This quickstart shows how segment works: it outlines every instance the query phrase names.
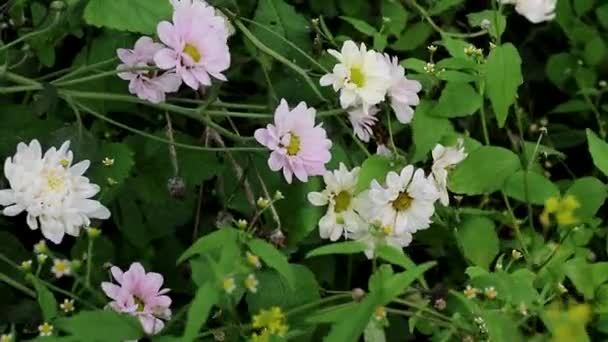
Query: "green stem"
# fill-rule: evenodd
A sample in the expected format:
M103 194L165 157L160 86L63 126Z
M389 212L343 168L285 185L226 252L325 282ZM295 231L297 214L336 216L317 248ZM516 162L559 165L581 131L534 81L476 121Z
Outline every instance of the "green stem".
M88 240L87 257L86 271L85 282L85 286L91 287L91 276L92 262L93 256L94 238L89 236Z
M286 312L286 316L291 316L316 307L341 299L347 299L347 298L352 300L352 295L349 293L341 293L343 294L338 294L331 296L323 298L314 302L305 304L296 308L290 310Z
M19 43L35 37L39 35L43 34L49 31L54 28L57 23L59 22L59 18L61 17L61 12L56 12L52 22L47 26L44 28L40 30L31 32L22 36L15 40L5 45L0 47L0 52L2 52L15 45Z
M0 94L7 94L25 92L29 91L40 90L42 86L36 85L25 85L23 86L22 86L0 87Z
M82 66L56 79L55 82L60 82L75 76L82 73L99 68L108 64L113 63L117 61L117 57L112 57L112 58L92 64L88 65ZM57 72L49 74L50 75L46 75L41 79L46 79L51 78L57 74L65 72L65 69ZM73 68L69 68L68 70Z
M481 106L480 109L480 114L484 139L486 145L490 145L490 140L487 125L485 111L485 85L483 81L482 81L479 86L479 92L481 96L482 100Z
M521 246L522 250L524 253L524 259L529 263L529 254L523 238L521 234L519 223L510 204L509 199L503 189L501 192L503 199L512 222L513 227L515 231L516 238Z
M64 87L72 85L84 83L92 81L98 79L117 75L118 73L140 71L153 71L160 70L156 67L136 67L132 68L126 68L122 70L117 70L117 69L106 71L99 73L79 78L69 80L61 81L52 81L51 84L60 87Z
M9 71L1 71L0 69L0 78L4 78L15 83L22 85L32 86L36 86L40 88L37 89L42 89L42 85L41 83L34 80L17 74Z
M425 306L421 306L416 303L411 302L407 300L397 298L393 300L393 302L401 304L427 313L437 317L437 318L442 319L446 321L451 322L452 320L451 318L427 307Z
M89 302L70 292L62 289L46 281L39 278L37 280L43 284L48 288L54 292L62 294L79 302L92 309L96 309L99 308L95 305Z
M347 124L342 121L338 116L336 119L344 129L348 131L351 136L353 140L361 150L365 153L366 157L371 157L372 155L368 150L367 148L358 138L348 126Z
M25 294L29 296L29 297L36 298L36 293L30 289L25 286L14 280L8 276L0 272L0 281L1 281Z
M409 317L419 316L419 313L406 310L402 310L390 308L385 308L386 312L404 316ZM447 328L454 328L454 325L450 323L439 320L429 317L424 317L424 319L434 323L435 324L442 327Z
M481 30L476 32L470 33L459 33L447 32L440 28L433 20L426 10L421 6L414 0L402 0L402 2L415 8L420 14L430 25L434 30L443 35L452 37L461 38L469 38L482 36L488 33L486 30Z
M247 28L240 19L235 19L233 22L237 28L241 31L250 42L260 50L265 53L272 57L281 63L290 68L295 72L301 75L315 93L322 101L327 102L327 99L323 96L319 90L316 85L308 75L306 71L297 65L293 63L286 58L270 48L263 43L251 32Z
M527 166L524 173L524 195L527 206L528 218L530 225L532 230L534 230L533 211L532 204L530 200L529 179L528 174L531 164L535 157L536 149L542 138L542 132L540 135L539 140L535 148L534 156L529 156L530 160L526 160L527 156L525 154L526 151L525 146L525 142L524 133L521 115L521 109L516 105L515 111L518 130L520 139L521 147L521 151Z

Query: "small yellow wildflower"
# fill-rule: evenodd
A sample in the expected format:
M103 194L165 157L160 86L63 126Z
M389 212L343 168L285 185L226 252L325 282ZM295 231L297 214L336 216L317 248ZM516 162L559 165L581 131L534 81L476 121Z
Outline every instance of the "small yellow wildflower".
M546 311L547 322L548 322L553 334L553 342L567 342L574 341L589 340L585 327L591 320L592 316L592 311L590 305L586 304L576 304L571 306L566 310L560 310L559 306L554 306Z
M114 159L107 157L106 157L102 160L102 164L107 167L110 167L114 165L115 161Z
M493 286L485 288L484 293L486 297L486 298L491 299L495 299L497 296L497 292Z
M568 225L577 223L578 221L574 214L575 210L580 207L580 203L573 195L567 195L561 198L554 197L548 198L545 202L545 207L540 217L540 221L544 226L548 226L550 223L550 215L554 215L556 220L559 225Z
M263 329L259 335L258 334L254 332L251 337L251 342L268 342L270 339L271 334L270 333L267 329Z
M268 207L270 203L270 200L266 198L260 197L257 201L256 203L257 205L260 209L264 209Z
M479 292L479 289L472 287L469 285L468 284L463 292L465 296L469 299L472 299L476 297Z
M384 226L380 229L382 229L382 233L387 236L392 234L393 230L394 229L390 226Z
M64 299L64 302L60 304L60 308L66 313L70 313L74 311L75 309L75 304L73 299Z
M40 240L39 242L34 245L34 252L37 254L42 254L40 253L48 254L49 252L47 245L45 240Z
M273 335L277 335L283 337L287 334L288 327L285 323L285 316L280 307L275 306L268 310L260 310L259 314L254 316L252 324L253 327L259 329L267 329L268 332Z
M46 322L42 325L38 326L39 335L42 336L51 336L53 332L54 327L50 324L47 322Z
M424 71L430 74L436 73L435 72L435 65L436 64L428 62L430 63L426 63L426 64L423 69L424 69Z
M260 260L258 256L249 252L246 252L246 257L248 264L256 268L261 268L261 264Z
M387 315L386 311L384 307L377 307L374 311L374 317L376 320L380 320L385 319Z
M257 279L254 274L249 274L245 280L245 286L250 292L255 293L257 292L257 288L259 284L258 280Z
M0 342L13 342L13 339L11 334L4 334L0 336Z
M230 294L236 289L236 285L235 281L233 277L228 277L223 280L223 285L222 283L223 288L226 293Z
M53 261L53 265L51 269L52 273L54 274L56 278L60 278L64 276L65 275L71 275L71 264L69 260L64 260L54 259Z

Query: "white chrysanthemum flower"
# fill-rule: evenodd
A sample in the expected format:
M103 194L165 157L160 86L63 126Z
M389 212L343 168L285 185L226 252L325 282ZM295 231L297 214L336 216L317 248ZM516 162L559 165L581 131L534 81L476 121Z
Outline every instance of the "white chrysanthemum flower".
M326 172L323 177L326 187L322 192L309 192L308 199L314 206L328 206L326 214L319 220L319 229L321 238L336 241L344 234L347 238L350 234L356 233L360 230L365 228L365 223L355 210L356 203L355 190L360 169L358 166L349 172L346 166L341 162L338 169L331 172Z
M359 49L353 41L349 40L344 43L340 52L331 49L327 51L340 62L334 66L332 73L323 76L320 80L321 86L327 86L332 85L336 92L340 91L340 102L343 109L360 106L366 111L372 106L382 102L385 98L391 79L388 66L381 55L373 50L367 50L366 46L362 43Z
M379 155L389 158L392 157L392 151L384 144L379 144L377 147L376 154Z
M419 230L428 228L431 222L431 217L434 213L434 203L438 197L434 184L426 178L423 169L415 169L413 165L408 165L402 170L400 174L390 171L386 177L386 188L381 186L376 180L372 181L369 195L373 204L374 219L379 221L383 227L390 227L394 231L396 235L400 235L404 232L408 232L412 234Z
M358 107L358 108L348 111L348 117L350 122L353 128L354 133L361 141L365 142L369 142L371 136L373 132L372 128L376 123L378 119L374 116L380 111L377 107L372 107L368 109L367 113L362 107Z
M399 122L406 124L411 122L414 114L414 111L412 107L418 105L420 100L417 94L421 91L422 87L421 83L415 80L409 80L405 75L405 69L400 65L397 57L392 57L387 54L384 55L385 62L388 66L391 78L390 82L390 86L388 90L388 95L391 101L391 106L394 111Z
M34 230L40 228L44 237L57 244L61 242L65 234L78 237L81 227L90 225L90 218L105 219L110 217L110 211L98 201L90 199L99 192L100 186L91 183L83 175L90 165L89 161L85 160L73 165L73 154L69 149L69 141L64 143L58 150L52 146L43 156L41 146L37 140L33 140L30 144L20 143L17 147L17 153L12 157L7 158L4 165L4 173L9 182L11 189L0 190L0 205L5 206L3 214L7 216L15 216L26 210L27 214L27 225Z
M519 14L523 16L531 22L536 24L545 21L552 21L555 17L555 12L557 0L498 0L505 4L515 4L515 9Z
M432 150L432 156L434 161L432 167L432 172L429 178L435 185L438 192L440 201L442 205L447 206L449 203L449 197L447 189L447 182L448 172L454 167L465 159L468 155L465 151L463 143L463 139L459 138L455 147L446 147L438 143Z

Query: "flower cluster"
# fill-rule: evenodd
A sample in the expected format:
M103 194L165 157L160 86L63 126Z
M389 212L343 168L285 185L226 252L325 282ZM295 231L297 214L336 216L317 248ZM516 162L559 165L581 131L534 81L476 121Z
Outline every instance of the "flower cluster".
M157 27L157 32L160 43L155 42L149 37L140 37L133 49L118 49L117 54L122 63L118 67L119 77L129 81L129 91L142 99L155 103L164 102L165 94L177 91L183 82L189 87L196 90L202 87L211 86L212 78L222 81L227 81L223 72L229 68L231 59L228 45L229 25L225 17L219 14L214 8L203 1L197 0L170 0L174 8L172 22L166 21L160 22ZM155 69L162 69L162 74Z
M252 337L252 341L268 341L271 335L275 335L284 338L288 330L288 326L285 322L285 316L281 308L276 306L267 310L263 309L256 315L253 318L252 324L253 328L261 330L259 333L253 333Z
M124 272L116 266L111 268L111 273L117 284L109 282L103 282L101 285L104 292L112 300L108 305L109 308L115 311L132 315L138 318L145 332L150 335L154 335L160 332L164 327L164 320L171 319L171 311L169 308L172 302L169 296L165 296L169 289L161 289L164 279L162 275L152 272L146 273L143 267L140 263L133 263L128 270Z
M0 205L5 206L3 214L7 216L15 216L23 212L27 212L27 225L34 230L40 228L42 233L45 238L57 244L61 242L65 234L78 236L81 228L90 225L90 219L106 219L110 217L110 211L98 201L90 199L100 191L100 186L91 183L84 175L91 163L86 159L73 165L73 154L69 148L70 142L66 141L59 149L52 147L43 155L41 145L37 140L32 140L29 144L19 143L15 155L6 159L4 166L4 174L10 185L10 189L0 190Z
M373 255L375 247L383 243L401 248L409 245L413 238L413 234L430 226L432 217L435 211L435 203L438 199L442 204L447 205L449 201L447 190L447 176L450 169L467 157L460 139L455 147L436 146L433 151L434 161L431 174L426 175L424 171L411 165L405 166L399 173L392 171L388 172L384 184L373 179L369 189L356 193L359 171L359 167L349 171L343 163L337 170L326 172L323 177L326 187L322 192L310 192L307 197L314 206L327 206L326 214L319 221L320 236L335 241L342 237L364 242L368 247L366 254L370 259Z
M319 83L323 86L332 86L335 91L340 93L340 103L342 108L349 110L349 117L355 133L363 141L369 141L371 130L377 120L375 116L379 111L377 106L388 98L390 101L390 105L400 122L406 124L412 120L414 111L411 107L419 104L419 98L417 94L421 89L421 85L418 81L410 80L405 76L405 70L399 63L398 58L367 49L363 43L358 47L353 41L348 40L343 45L341 51L328 49L328 53L335 57L338 61L332 72L322 77Z

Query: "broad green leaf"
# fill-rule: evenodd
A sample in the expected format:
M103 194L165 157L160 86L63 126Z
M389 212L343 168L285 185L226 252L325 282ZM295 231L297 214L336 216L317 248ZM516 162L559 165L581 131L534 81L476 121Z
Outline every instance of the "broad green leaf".
M212 308L220 299L219 291L213 284L213 282L208 282L198 289L188 311L187 319L182 341L194 341L196 338L201 328L206 321Z
M519 170L510 176L506 181L503 189L507 195L520 201L525 202L529 201L531 204L544 205L545 201L550 197L559 197L560 193L559 189L557 186L544 176L538 173L530 171Z
M482 98L471 85L467 84L448 82L443 90L436 106L432 109L431 114L432 116L445 117L458 117L471 115L478 111L482 104Z
M566 262L563 266L565 273L576 288L578 292L582 294L587 300L593 299L595 289L593 279L593 275L590 264L586 261L580 258L575 258Z
M381 305L381 293L370 292L360 303L356 304L357 308L355 312L332 326L330 333L324 338L323 342L356 342L363 332L369 320L377 306Z
M489 340L497 342L514 342L525 341L518 328L515 317L511 317L511 315L503 313L497 310L485 310L482 314L488 332Z
M344 317L352 315L357 309L358 303L352 302L343 305L325 308L313 313L306 317L306 321L312 323L334 323L342 320Z
M605 42L599 35L588 40L585 44L584 53L583 52L584 61L589 65L595 66L600 64L604 60L608 49Z
M319 256L337 254L355 254L360 253L364 251L368 248L364 243L357 241L346 241L342 242L338 242L322 246L315 249L306 254L306 258L310 258L315 256Z
M446 35L442 35L441 44L447 49L449 53L452 57L461 59L472 60L465 52L465 49L471 45L471 44L463 40L459 39L452 38Z
M423 101L416 109L412 123L413 139L414 145L411 160L413 162L418 162L423 160L428 157L428 154L432 149L441 139L445 135L454 130L448 118L432 117L430 113L433 108L433 103L429 102Z
M353 26L356 30L368 36L374 36L377 32L377 31L374 27L370 25L365 21L354 18L343 16L339 18L347 22Z
M465 1L463 0L440 0L434 2L434 6L429 10L429 15L434 16L440 14L450 9L463 3Z
M568 53L559 53L550 56L547 62L545 70L548 78L552 83L558 87L563 88L568 80L572 78L575 69L578 67L577 62L577 57Z
M41 282L37 278L32 276L28 278L33 282L37 295L37 300L42 312L42 315L45 321L46 322L50 322L57 316L58 306L57 302L52 292Z
M415 58L408 58L403 61L399 63L406 69L415 71L419 73L425 73L424 69L426 65L426 61Z
M309 179L307 183L294 184L287 186L281 190L287 200L279 201L276 206L284 226L289 228L288 249L296 246L317 230L319 220L325 213L326 209L324 208L311 205L307 197L308 193L322 191L324 187L323 182L321 177L316 177Z
M470 25L474 27L481 27L484 20L488 20L490 24L488 31L493 38L499 38L504 32L506 28L506 20L505 16L497 11L489 10L484 10L484 11L473 13L468 14L467 17Z
M499 252L499 241L494 222L486 217L468 217L461 225L456 234L459 243L463 253L466 258L475 265L483 268L487 270Z
M580 204L579 208L575 210L574 216L580 220L585 220L595 215L604 202L607 196L607 192L606 185L596 178L590 177L584 177L576 180L570 187L566 193L566 195L573 195Z
M364 342L386 342L386 336L381 322L374 318L369 320L369 321L364 331Z
M448 185L450 190L458 194L476 195L490 193L498 190L502 188L506 180L515 172L521 168L520 161L517 155L511 151L501 147L489 146L484 146L470 153L466 159L453 170L449 177Z
M596 16L599 22L604 28L608 28L608 3L596 8Z
M248 245L252 252L257 255L270 267L274 269L282 275L292 289L295 287L295 280L294 275L287 259L282 253L269 243L263 240L257 239L248 240Z
M94 26L101 26L119 30L148 34L155 34L157 25L161 20L170 19L172 11L170 3L165 0L131 0L127 1L121 0L90 0L84 11L84 18L87 23Z
M391 161L386 157L379 155L373 155L364 161L362 165L360 170L356 188L356 192L361 192L367 190L373 180L377 180L379 183L383 183L386 176L388 172L392 170Z
M438 79L448 81L448 83L456 84L459 83L469 83L477 80L478 78L477 76L467 73L458 71L450 70L446 70L438 73L437 76Z
M601 139L591 130L587 129L586 131L589 148L594 164L603 174L608 176L608 143Z
M582 112L591 110L591 108L587 102L583 100L573 99L566 102L560 104L551 110L551 113L571 113Z
M414 268L395 274L391 277L383 284L382 297L382 305L388 304L390 302L396 297L403 293L416 279L421 279L425 272L438 264L434 261L418 265Z
M595 2L595 0L576 0L572 2L575 11L578 16L582 16L586 14L588 12L593 9Z
M109 341L117 341L136 340L142 338L143 333L140 322L133 316L124 314L120 314L110 310L99 310L95 311L82 311L70 318L62 318L55 321L55 326L61 330L74 336L80 341L102 342Z
M417 48L426 43L427 40L433 32L432 28L430 27L428 23L422 21L408 27L398 39L393 43L389 46L394 50L403 52L415 50Z
M236 241L238 238L240 233L237 229L225 227L218 230L214 232L204 236L200 238L185 251L184 252L177 261L177 264L181 263L186 260L193 256L209 252L209 251L221 248L221 246L229 241Z
M486 91L491 102L496 115L499 127L503 127L506 121L510 106L515 102L519 86L523 83L523 79L521 71L521 59L517 50L512 44L508 43L492 49L487 59L484 69Z
M391 21L386 22L386 31L391 34L397 37L400 37L403 30L405 29L409 15L409 14L400 1L396 0L383 0L381 9L383 18L387 18Z

